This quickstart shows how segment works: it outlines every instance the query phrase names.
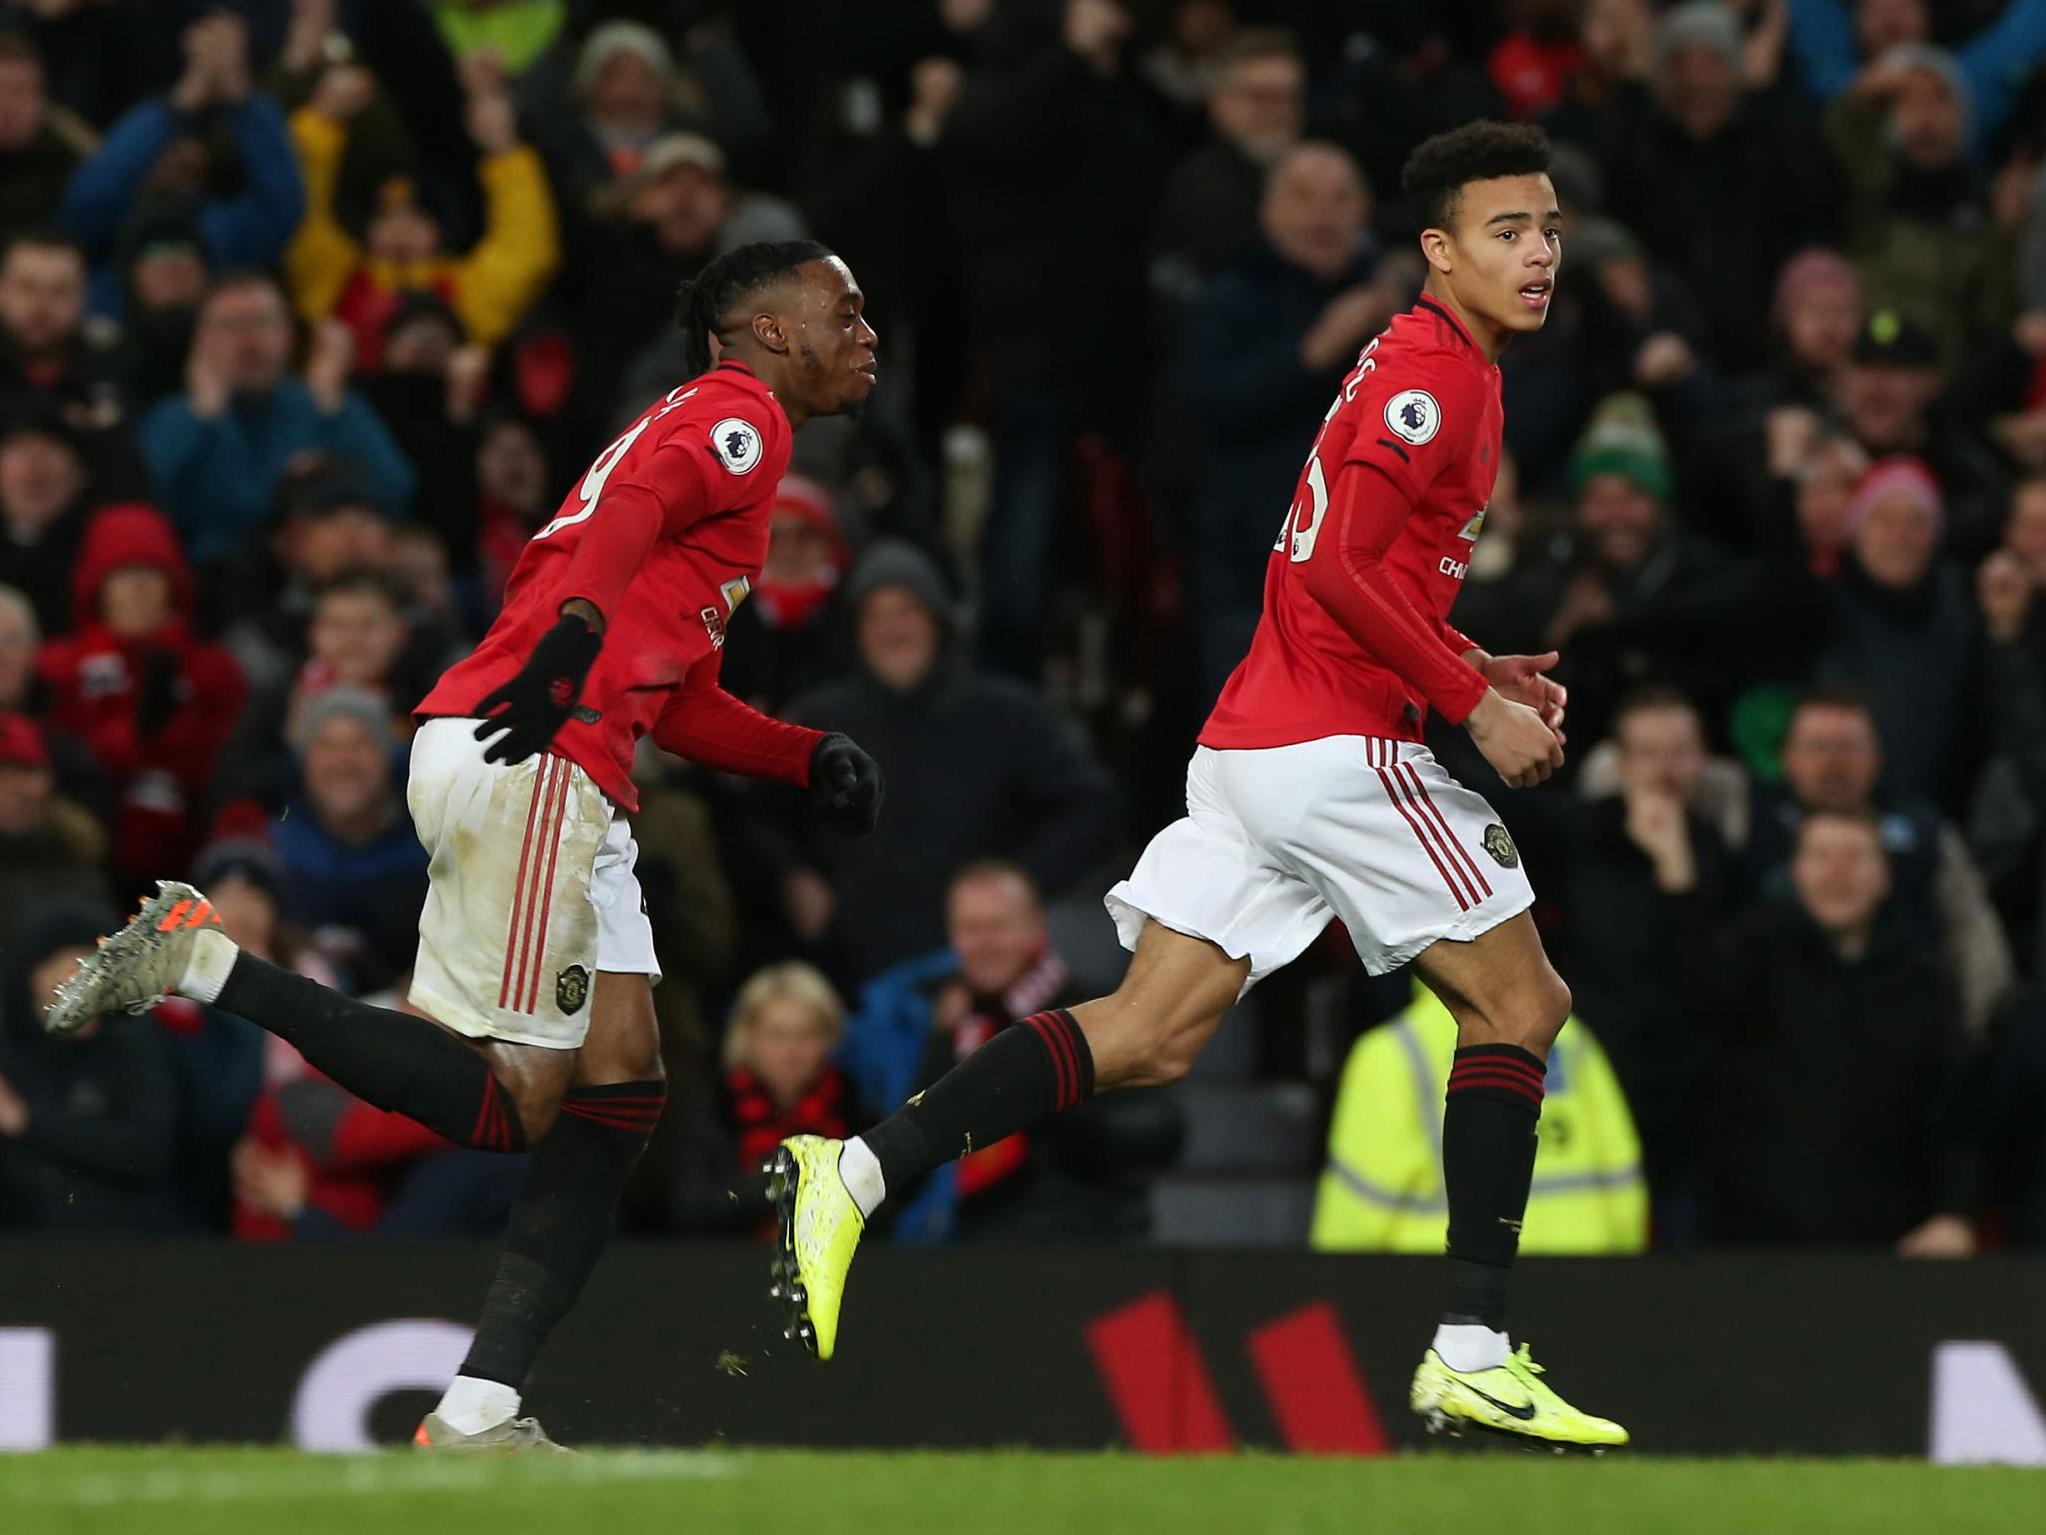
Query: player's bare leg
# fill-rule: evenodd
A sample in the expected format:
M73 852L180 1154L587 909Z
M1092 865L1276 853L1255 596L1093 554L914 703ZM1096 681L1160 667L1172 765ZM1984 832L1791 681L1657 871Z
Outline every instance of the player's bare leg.
M1412 1385L1411 1402L1434 1429L1474 1426L1554 1445L1598 1448L1627 1442L1619 1425L1579 1412L1542 1383L1524 1345L1516 1355L1506 1332L1506 1290L1533 1174L1546 1057L1570 1010L1570 993L1549 963L1528 913L1523 912L1470 941L1439 940L1415 959L1416 969L1458 1021L1459 1039L1448 1087L1441 1143L1448 1223L1449 1291L1441 1322Z
M580 1049L552 1051L530 1046L498 1046L521 1076L518 1092L530 1092L536 1123L543 1113L551 1127L536 1131L537 1145L468 1357L438 1407L421 1425L415 1441L425 1448L525 1448L547 1442L534 1420L517 1418L523 1388L545 1339L579 1296L609 1237L617 1202L659 1118L666 1097L658 1027L646 975L597 972L589 1030Z
M1216 945L1150 922L1144 929L1124 980L1111 997L1035 1015L1005 1030L866 1135L844 1143L800 1136L782 1144L770 1166L770 1194L777 1206L781 1239L773 1270L773 1297L784 1305L790 1333L827 1360L834 1351L844 1283L866 1220L890 1192L905 1194L937 1166L1025 1129L1104 1090L1171 1083L1183 1077L1239 995L1251 961L1229 956Z

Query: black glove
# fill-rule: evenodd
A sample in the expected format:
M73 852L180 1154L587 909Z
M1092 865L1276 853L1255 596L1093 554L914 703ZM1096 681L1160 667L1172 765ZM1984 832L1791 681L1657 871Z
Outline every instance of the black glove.
M876 828L884 794L883 778L879 765L844 733L826 734L813 751L809 774L817 819L855 837L866 835Z
M137 694L136 721L138 734L145 738L153 737L169 723L179 708L178 686L180 679L178 656L168 649L158 648L147 652L142 656Z
M520 673L477 704L476 713L483 718L473 734L480 741L497 734L483 755L486 761L516 764L545 750L576 709L583 684L601 648L603 638L579 617L565 614L538 644Z

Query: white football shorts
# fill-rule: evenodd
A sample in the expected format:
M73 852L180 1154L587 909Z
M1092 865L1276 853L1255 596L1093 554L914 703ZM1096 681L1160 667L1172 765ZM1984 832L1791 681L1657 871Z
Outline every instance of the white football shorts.
M1131 876L1110 890L1105 900L1124 947L1133 951L1147 919L1213 943L1231 956L1252 961L1245 989L1299 956L1333 917L1341 918L1366 968L1375 975L1394 970L1440 939L1472 940L1532 905L1533 893L1515 845L1486 799L1452 779L1424 745L1348 734L1274 748L1247 750L1196 749L1187 774L1187 815L1154 836Z
M410 998L417 1007L460 1034L560 1049L576 1049L586 1036L596 971L644 974L657 984L660 974L635 868L637 851L628 820L579 766L548 752L515 765L485 762L473 719L444 718L427 721L414 737L407 794L415 831L431 859Z

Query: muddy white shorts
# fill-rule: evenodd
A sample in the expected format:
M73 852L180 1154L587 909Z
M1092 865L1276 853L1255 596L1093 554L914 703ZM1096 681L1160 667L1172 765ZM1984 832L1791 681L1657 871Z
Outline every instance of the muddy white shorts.
M660 976L635 867L637 850L628 821L580 767L549 753L515 765L485 762L473 720L446 718L426 722L413 740L407 798L417 835L430 856L430 881L409 997L421 1010L461 1034L563 1049L577 1048L585 1037L597 970Z
M1419 744L1358 736L1340 736L1256 751L1197 748L1187 773L1187 815L1154 837L1131 875L1105 897L1123 945L1133 951L1147 919L1215 944L1232 957L1252 960L1246 987L1295 959L1335 916L1343 921L1366 968L1377 975L1399 967L1438 939L1472 940L1532 905L1532 891L1514 843L1485 798L1461 785Z

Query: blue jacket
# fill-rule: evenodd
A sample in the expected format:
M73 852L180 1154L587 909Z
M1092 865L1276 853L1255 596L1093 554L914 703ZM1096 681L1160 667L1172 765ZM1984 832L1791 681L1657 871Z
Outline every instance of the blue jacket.
M308 930L338 928L358 935L369 950L396 970L409 963L427 888L428 857L407 815L400 810L380 833L364 842L346 843L333 836L322 825L306 801L295 800L271 825L270 838L284 868L282 913Z
M1972 146L1978 157L1993 140L2015 109L2028 80L2046 54L2046 0L2010 0L1996 21L1952 51L1972 97ZM1844 0L1791 0L1788 43L1809 92L1827 102L1849 86L1861 67L1853 17Z
M197 418L183 394L162 400L142 417L137 433L158 501L174 521L192 559L200 565L236 551L271 518L276 486L293 458L309 452L345 460L365 475L381 509L392 516L408 512L415 485L414 470L379 417L360 395L350 392L338 413L322 415L304 381L288 377L267 397L239 399L222 415L210 421Z
M255 93L225 116L242 164L243 187L235 196L205 201L196 211L196 224L209 262L215 271L231 267L275 268L303 216L306 202L297 160L280 107L269 95ZM83 244L96 267L91 278L93 312L118 319L122 306L124 275L114 259L119 236L151 167L188 126L163 98L138 103L111 126L97 153L78 167L67 189L60 213L61 224Z

